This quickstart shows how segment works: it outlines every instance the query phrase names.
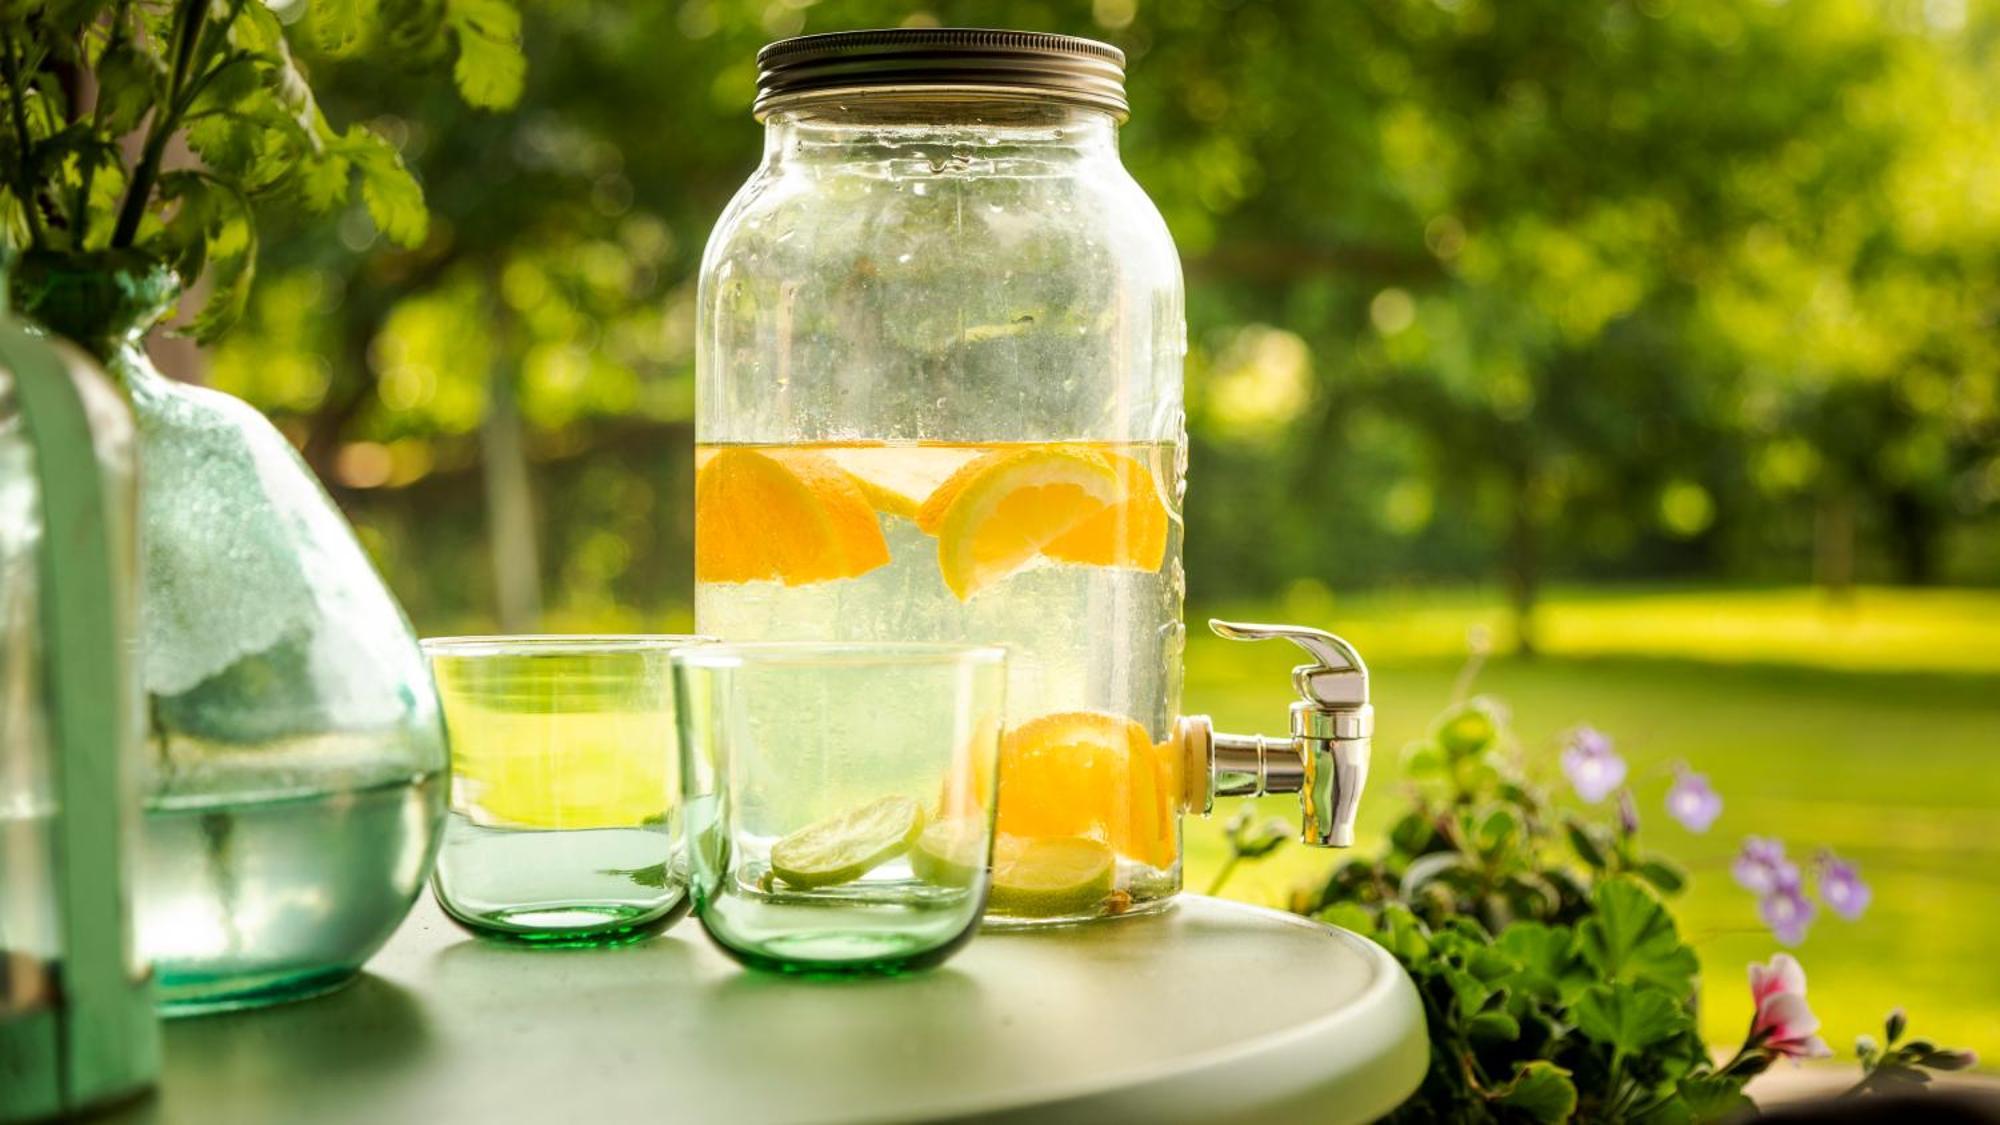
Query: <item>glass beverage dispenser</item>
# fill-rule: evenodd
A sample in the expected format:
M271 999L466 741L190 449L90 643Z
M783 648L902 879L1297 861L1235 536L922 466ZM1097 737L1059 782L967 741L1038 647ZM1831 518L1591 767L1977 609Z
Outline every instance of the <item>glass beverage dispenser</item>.
M151 1087L158 1069L159 1045L148 970L136 957L129 895L141 713L131 655L134 501L131 414L112 385L76 350L33 337L0 318L0 1123L45 1120L113 1103Z
M1204 718L1181 716L1181 505L1187 467L1181 380L1185 335L1180 265L1164 221L1118 159L1118 124L1126 117L1122 52L1101 43L1043 33L906 28L806 36L763 49L755 114L766 126L763 162L717 223L702 266L697 334L696 628L727 640L968 641L1009 646L1008 727L1002 744L995 858L1035 840L1066 839L1110 853L1117 873L1110 893L1016 895L1038 905L990 916L999 923L1072 921L1163 907L1181 887L1180 813L1219 794L1304 791L1309 843L1348 843L1370 735L1365 668L1343 641L1312 629L1231 626L1225 636L1287 636L1308 647L1290 739L1214 736Z

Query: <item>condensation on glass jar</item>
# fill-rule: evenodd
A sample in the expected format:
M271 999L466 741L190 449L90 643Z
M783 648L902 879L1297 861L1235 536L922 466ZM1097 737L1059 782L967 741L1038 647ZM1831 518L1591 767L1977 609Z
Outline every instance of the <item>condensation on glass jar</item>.
M1161 906L1180 886L1181 759L1170 737L1180 698L1184 298L1178 258L1161 216L1118 159L1118 129L1125 116L1122 53L1104 44L1054 35L938 28L816 35L777 43L762 51L756 115L766 127L763 161L717 223L701 270L697 388L696 613L699 631L729 640L947 641L1006 644L1011 655L994 872L1002 919L1060 922ZM1093 841L1112 857L1115 877L1094 896L1077 872L1044 869L1021 855L1090 855L1090 846L1030 849L1040 839ZM1008 875L1042 893L1000 895Z

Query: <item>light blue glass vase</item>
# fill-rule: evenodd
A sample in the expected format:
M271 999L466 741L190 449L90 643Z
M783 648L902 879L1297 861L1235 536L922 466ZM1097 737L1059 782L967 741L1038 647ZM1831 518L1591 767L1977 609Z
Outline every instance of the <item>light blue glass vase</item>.
M168 380L148 360L139 342L178 294L173 273L149 262L107 254L53 259L25 256L15 270L17 303L28 319L92 351L128 394L139 429L141 566L140 661L148 718L144 846L139 881L140 946L156 964L163 1008L169 1015L251 1006L315 994L347 982L398 926L430 871L442 822L447 754L431 679L410 626L334 505L289 443L251 406L221 393Z

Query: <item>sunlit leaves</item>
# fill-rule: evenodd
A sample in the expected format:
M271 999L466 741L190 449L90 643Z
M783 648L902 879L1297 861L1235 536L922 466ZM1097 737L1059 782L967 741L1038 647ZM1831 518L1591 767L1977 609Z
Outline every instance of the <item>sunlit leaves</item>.
M60 251L129 246L172 266L188 285L205 276L212 296L186 329L200 340L213 339L242 315L256 267L255 205L286 202L313 214L329 214L357 199L388 241L407 248L422 245L429 225L422 190L394 145L364 126L338 131L326 120L275 12L262 2L115 5L69 2L2 5L8 129L0 130L0 159L9 174L0 195L0 222L11 242ZM506 0L314 0L300 29L324 55L354 54L373 39L400 37L430 54L449 39L459 45L454 77L469 101L493 109L517 99L524 74L518 13ZM89 113L73 111L67 101L70 84L51 69L52 59L91 73ZM199 159L201 167L163 170L160 159L176 134ZM140 142L122 149L117 142L130 134Z
M454 79L467 104L497 110L510 107L518 100L524 83L526 64L520 48L520 15L509 0L447 0L447 17L459 51L453 70Z
M255 273L257 243L254 221L248 200L235 186L203 171L174 171L160 177L160 197L172 208L171 217L152 245L184 279L207 275L211 288L208 300L187 328L188 334L201 341L213 340L229 328L244 310Z
M353 164L345 155L336 151L328 151L315 158L301 162L297 171L297 187L300 200L307 210L316 214L324 214L332 211L347 199Z
M521 19L514 0L313 0L306 19L316 49L333 57L359 56L371 52L428 62L453 54L452 76L466 104L491 111L511 108L518 100L525 80L526 62L521 47Z
M1594 915L1577 928L1578 951L1602 979L1613 981L1642 981L1681 991L1689 987L1699 967L1693 951L1681 942L1671 915L1643 885L1627 877L1602 881L1593 895Z
M1568 1121L1577 1106L1578 1093L1569 1071L1550 1062L1539 1060L1520 1065L1513 1079L1497 1100L1501 1105L1526 1115L1529 1120L1550 1125Z
M1716 1122L1740 1120L1755 1110L1754 1103L1742 1091L1739 1085L1728 1078L1713 1076L1691 1076L1680 1079L1677 1085L1677 1092L1687 1111L1687 1120L1700 1125Z
M1516 968L1514 986L1545 1001L1560 1001L1572 998L1594 978L1575 955L1575 941L1571 930L1523 920L1509 927L1496 938L1496 947L1513 959Z
M1692 1017L1673 995L1663 989L1646 987L1622 987L1605 985L1595 987L1584 993L1575 1006L1577 1027L1583 1034L1612 1048L1617 1055L1627 1056L1637 1054L1659 1043L1686 1033L1692 1028Z
M167 79L166 70L158 55L121 38L115 45L107 47L99 57L96 72L98 87L95 121L103 136L117 137L134 129L150 109L164 98Z
M385 236L399 245L412 247L422 243L429 223L421 188L405 166L399 153L384 139L361 127L354 127L341 137L337 146L340 154L350 160L359 176L362 196L370 216Z
M376 5L369 0L313 0L307 6L306 21L318 49L332 55L342 55L357 48L363 41L369 29Z

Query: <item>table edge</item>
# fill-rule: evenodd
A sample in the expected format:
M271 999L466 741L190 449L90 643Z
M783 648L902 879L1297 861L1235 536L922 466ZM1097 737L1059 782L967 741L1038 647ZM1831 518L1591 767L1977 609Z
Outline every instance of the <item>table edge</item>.
M1399 1105L1418 1089L1429 1067L1429 1039L1421 1001L1408 974L1385 948L1348 930L1269 907L1184 893L1176 910L1196 899L1207 907L1306 929L1349 946L1367 962L1372 977L1358 996L1315 1020L1256 1036L1151 1069L1083 1080L1041 1092L1034 1101L953 1108L933 1120L997 1121L1033 1115L1037 1121L1141 1119L1158 1122L1296 1118L1299 1110L1317 1122L1374 1121ZM1231 1070L1259 1075L1273 1099L1247 1108L1215 1079ZM1329 1078L1324 1065L1315 1077L1309 1065L1344 1057L1357 1061ZM1375 1047L1354 1047L1356 1031L1389 1031ZM1318 1100L1345 1091L1357 1101L1334 1112ZM1383 1075L1373 1089L1351 1077ZM1228 1089L1241 1091L1242 1075L1238 1073Z

